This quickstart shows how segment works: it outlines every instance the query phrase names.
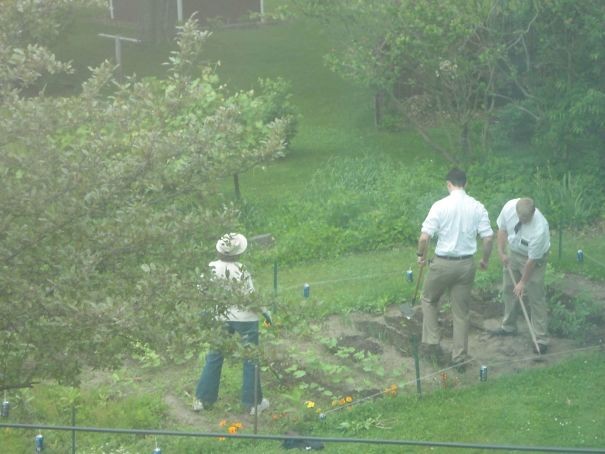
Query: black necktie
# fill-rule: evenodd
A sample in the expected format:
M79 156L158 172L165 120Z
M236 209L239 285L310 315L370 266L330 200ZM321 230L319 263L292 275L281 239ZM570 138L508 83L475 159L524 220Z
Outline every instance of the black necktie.
M522 224L522 222L520 221L515 225L514 230L515 234L517 234L521 228Z

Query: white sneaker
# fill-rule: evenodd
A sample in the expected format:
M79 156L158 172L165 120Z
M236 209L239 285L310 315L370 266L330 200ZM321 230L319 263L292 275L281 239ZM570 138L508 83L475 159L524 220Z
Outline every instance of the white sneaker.
M251 407L250 415L253 416L258 412L258 416L259 415L265 410L269 408L270 404L269 400L265 398L263 398L261 402L256 406Z
M194 400L192 408L194 412L199 412L206 409L202 401L195 399L197 400Z

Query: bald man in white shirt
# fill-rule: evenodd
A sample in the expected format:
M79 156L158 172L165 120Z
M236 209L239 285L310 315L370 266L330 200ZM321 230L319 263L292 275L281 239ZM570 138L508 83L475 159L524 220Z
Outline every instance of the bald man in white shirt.
M481 203L466 193L466 175L462 170L454 168L447 174L446 182L449 195L433 204L422 225L417 254L419 266L425 265L429 239L435 236L439 237L435 249L435 257L430 264L421 299L423 315L422 350L425 355L440 360L442 353L440 346L440 332L438 324L439 302L444 293L449 292L453 316L453 335L452 364L462 372L466 363L470 361L468 352L469 307L476 269L474 258L477 248L477 235L483 240L483 254L480 265L483 270L487 268L493 241L493 233L487 211Z
M501 328L492 333L498 335L515 335L517 331L516 321L519 310L518 298L523 297L524 301L529 307L531 324L535 335L540 353L546 353L548 343L547 326L548 322L544 280L547 260L550 247L549 225L542 213L535 206L534 201L530 198L516 198L507 202L502 209L497 219L498 231L497 238L498 252L504 268L503 279L503 291L504 315ZM517 285L512 280L508 271L508 266L512 271Z

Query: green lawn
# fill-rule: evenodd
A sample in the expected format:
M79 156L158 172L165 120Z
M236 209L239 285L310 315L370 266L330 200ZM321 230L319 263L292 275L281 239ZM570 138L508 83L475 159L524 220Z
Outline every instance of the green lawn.
M220 60L219 75L234 89L252 89L258 77L282 77L292 82L293 100L302 114L300 129L286 158L241 176L241 191L246 202L268 210L283 198L297 197L307 191L309 179L331 159L368 155L389 158L411 166L436 158L416 135L407 130L399 133L377 131L373 126L372 93L338 78L324 67L321 56L331 46L329 39L311 24L293 23L216 31L207 45L209 61ZM604 447L605 395L601 390L605 374L605 360L601 352L578 357L553 368L525 372L464 389L445 390L418 400L411 391L395 398L387 398L332 414L323 424L316 420L307 426L313 435L486 443L589 447ZM405 280L405 271L413 265L415 245L393 238L393 249L353 254L292 265L278 264L277 295L286 305L301 302L303 282L310 283L314 316L361 309L379 311L387 304L410 300L415 287ZM168 419L162 396L171 389L192 389L199 360L193 359L185 377L167 373L152 376L158 382L142 383L150 377L143 369L120 371L115 386L100 386L96 392L86 391L80 399L90 408L79 413L78 424L86 425L175 428L175 422ZM74 60L75 76L54 81L48 92L66 93L74 89L89 67L113 56L113 42L98 37L96 33L117 31L103 22L77 21L69 35L55 46L59 57ZM560 264L554 251L552 263L561 271L572 271L603 280L605 276L605 247L600 230L564 236L564 254ZM68 391L47 389L36 387L12 414L21 421L68 424L70 420ZM283 452L277 443L166 438L159 440L164 452ZM124 46L125 72L143 75L161 75L171 46L131 45ZM108 437L81 435L83 453L152 452L154 444L152 437ZM257 288L271 293L273 287L273 269L270 262L252 262ZM12 452L30 452L33 442L14 430L0 433L0 445L15 447ZM331 444L327 452L402 452L402 448ZM486 286L499 279L499 266L495 255L488 274L482 277ZM235 389L241 370L227 367L224 386ZM51 452L66 452L69 434L63 434L63 445L52 441L53 433L46 433ZM282 422L269 423L260 427L260 432L283 433L287 428ZM575 262L575 251L582 247L587 253L583 266ZM224 193L231 198L231 180L224 182ZM429 448L406 448L405 452L430 452ZM202 431L208 427L178 427L183 429ZM119 444L129 445L131 450L119 450ZM212 421L212 430L218 431L218 421Z

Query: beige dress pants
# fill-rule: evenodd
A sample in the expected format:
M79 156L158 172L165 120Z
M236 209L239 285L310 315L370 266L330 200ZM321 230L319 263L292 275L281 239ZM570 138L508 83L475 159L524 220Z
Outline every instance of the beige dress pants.
M453 319L453 339L452 362L465 362L468 358L469 305L471 298L471 289L473 285L476 270L476 266L472 257L460 260L451 260L435 257L429 267L429 272L425 282L421 298L423 315L422 342L428 344L438 344L440 340L440 332L438 324L439 302L443 294L449 290Z
M530 320L538 343L548 345L548 339L547 330L548 324L547 305L545 291L545 274L547 259L547 255L542 259L537 261L531 277L525 286L525 292L523 297L523 301L530 316ZM503 330L510 332L517 332L517 327L516 323L518 315L521 311L518 299L513 293L514 286L507 269L504 269L503 276L503 291L502 296L504 304L504 315L502 323ZM525 265L528 259L525 255L510 251L509 254L509 261L516 283L520 280Z

